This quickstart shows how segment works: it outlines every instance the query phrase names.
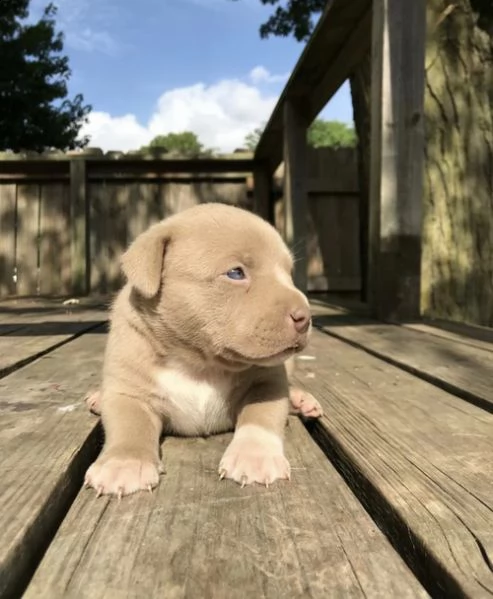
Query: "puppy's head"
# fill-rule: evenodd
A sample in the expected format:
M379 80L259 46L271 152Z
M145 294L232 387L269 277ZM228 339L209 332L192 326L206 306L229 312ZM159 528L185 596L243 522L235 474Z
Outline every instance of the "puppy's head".
M208 203L183 211L153 226L136 239L122 258L122 267L137 303L153 320L155 335L198 351L207 359L213 359L233 368L251 365L269 366L281 363L294 353L305 347L311 326L309 305L305 296L294 286L291 275L293 260L281 237L270 224L250 212L224 204Z

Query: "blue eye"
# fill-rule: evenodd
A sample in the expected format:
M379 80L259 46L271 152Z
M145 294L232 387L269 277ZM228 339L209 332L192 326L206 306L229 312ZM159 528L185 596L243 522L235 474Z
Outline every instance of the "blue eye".
M233 280L242 280L246 278L244 271L241 267L235 267L237 268L230 269L226 274L227 277Z

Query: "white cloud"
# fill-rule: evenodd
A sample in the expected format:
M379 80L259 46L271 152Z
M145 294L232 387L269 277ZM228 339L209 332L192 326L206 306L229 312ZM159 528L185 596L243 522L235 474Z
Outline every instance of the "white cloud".
M265 67L261 66L257 66L251 70L249 76L250 79L254 85L258 85L262 83L285 83L289 77L289 73L281 74L277 75L275 74L271 74Z
M135 116L130 114L119 117L112 117L108 112L92 112L89 117L89 121L81 130L81 136L89 135L90 140L89 145L95 147L99 147L106 151L113 150L127 151L133 149L137 149L143 145L147 144L151 138L149 131L147 128L139 124Z
M115 117L103 112L94 112L90 115L89 122L82 130L81 134L90 136L90 145L100 147L104 150L123 150L136 149L147 143L156 135L189 130L194 131L205 146L227 152L243 145L245 136L268 119L277 101L277 95L263 93L258 87L237 79L227 79L208 86L201 83L164 92L158 100L154 111L146 125L140 124L134 115Z

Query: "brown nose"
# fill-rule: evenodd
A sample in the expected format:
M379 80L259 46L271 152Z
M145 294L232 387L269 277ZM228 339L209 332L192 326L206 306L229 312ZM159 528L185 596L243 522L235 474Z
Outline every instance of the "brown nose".
M310 325L311 317L309 310L304 308L299 308L290 313L290 315L295 327L296 331L301 334L306 333Z

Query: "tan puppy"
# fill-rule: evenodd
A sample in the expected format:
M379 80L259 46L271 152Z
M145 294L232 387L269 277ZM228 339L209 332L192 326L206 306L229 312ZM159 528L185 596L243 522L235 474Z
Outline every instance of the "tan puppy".
M128 281L115 300L110 313L110 330L105 354L100 403L105 442L102 453L86 472L86 484L95 488L99 494L125 495L142 489L151 489L158 484L160 470L159 440L163 431L183 435L206 435L235 429L234 436L219 464L219 475L245 485L255 482L268 485L277 479L290 478L290 468L283 452L283 434L289 407L289 388L284 362L305 347L311 327L311 318L307 298L293 286L291 275L293 263L290 253L276 230L256 215L235 207L212 203L188 209L154 225L134 241L122 258L122 267Z

